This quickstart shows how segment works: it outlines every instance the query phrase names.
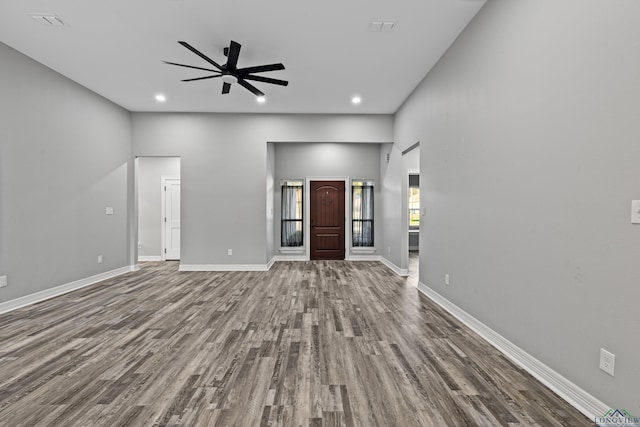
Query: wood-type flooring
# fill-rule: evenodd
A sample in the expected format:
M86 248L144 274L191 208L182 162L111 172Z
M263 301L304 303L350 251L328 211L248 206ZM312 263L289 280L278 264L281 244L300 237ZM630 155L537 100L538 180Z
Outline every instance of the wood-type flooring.
M412 285L377 262L313 261L275 263L269 272L178 272L177 263L143 263L140 271L130 273L30 306L0 315L0 426L479 426L592 426L589 420L424 296Z

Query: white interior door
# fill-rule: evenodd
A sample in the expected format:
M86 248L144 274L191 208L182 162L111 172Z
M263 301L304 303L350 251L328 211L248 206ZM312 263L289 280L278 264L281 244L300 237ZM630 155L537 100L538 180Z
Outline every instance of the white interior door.
M180 179L166 179L164 187L164 240L164 260L180 260Z

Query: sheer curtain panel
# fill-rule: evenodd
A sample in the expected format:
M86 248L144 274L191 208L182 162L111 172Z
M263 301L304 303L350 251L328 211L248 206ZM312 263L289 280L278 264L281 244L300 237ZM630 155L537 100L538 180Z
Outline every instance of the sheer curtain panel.
M374 192L373 181L369 180L354 180L352 183L352 243L353 247L372 247L374 244Z
M283 181L282 186L281 227L281 247L298 247L303 245L303 186L301 181Z

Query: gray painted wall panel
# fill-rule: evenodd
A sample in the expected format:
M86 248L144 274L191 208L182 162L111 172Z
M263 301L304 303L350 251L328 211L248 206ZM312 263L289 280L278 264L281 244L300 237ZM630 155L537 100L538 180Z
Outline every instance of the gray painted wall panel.
M383 224L381 218L383 201L381 197L381 188L379 162L381 144L308 143L302 144L294 143L269 144L275 146L275 176L276 190L274 195L275 217L275 253L280 246L281 240L280 236L281 228L280 220L281 206L281 197L280 184L283 179L304 179L308 177L318 178L323 177L340 177L372 179L375 181L374 188L374 244L376 248L380 247ZM345 206L347 219L351 217L347 206ZM346 191L350 193L350 183L346 182ZM347 242L347 257L351 243ZM305 194L310 189L305 188ZM381 253L378 249L375 254ZM348 235L347 229L344 235Z
M267 214L266 219L266 243L267 259L268 263L275 255L275 242L276 236L274 228L275 226L275 211L274 200L276 188L277 186L275 178L275 148L274 144L267 144L267 166L266 189L266 210Z
M131 152L130 113L12 49L0 43L0 242L0 275L8 275L9 286L0 290L0 303L63 284L129 265L128 224L132 209L128 197ZM105 215L106 206L114 207L114 215ZM97 264L97 255L103 255L103 264Z
M268 240L275 234L267 228L267 188L265 181L268 175L267 141L324 142L387 142L392 140L393 117L385 115L282 115L133 113L133 130L134 154L138 156L181 156L182 223L181 264L227 265L232 264L263 265L268 262ZM233 256L227 256L227 249L233 249Z
M488 2L398 113L395 133L421 139L421 187L427 214L420 232L420 280L564 376L613 407L640 413L640 402L638 398L640 343L636 338L640 317L637 305L640 298L640 226L630 224L630 200L640 198L640 131L637 102L640 98L638 41L640 37L640 2L625 0L603 1L497 0ZM616 354L616 376L612 378L598 369L599 348L603 347ZM451 285L444 286L444 274L450 274Z
M398 144L386 144L381 151L381 173L382 195L384 202L382 209L382 219L383 223L381 255L400 269L408 269L408 237L407 233L408 227L404 221L408 221L408 215L404 209L407 205L406 200L408 177L408 163L406 157L401 155L402 149ZM387 153L390 157L387 162Z

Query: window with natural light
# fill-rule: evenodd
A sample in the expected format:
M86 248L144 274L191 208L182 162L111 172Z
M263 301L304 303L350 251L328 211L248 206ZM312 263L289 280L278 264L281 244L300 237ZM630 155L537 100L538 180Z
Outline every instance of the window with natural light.
M372 180L352 180L352 247L370 247L374 246L374 184Z
M420 224L420 191L419 187L409 187L409 200L408 204L409 208L409 229L415 229L419 228Z
M281 206L281 247L299 247L303 246L303 181L299 180L288 180L282 182L281 187L282 191Z

